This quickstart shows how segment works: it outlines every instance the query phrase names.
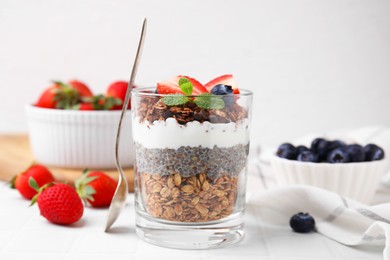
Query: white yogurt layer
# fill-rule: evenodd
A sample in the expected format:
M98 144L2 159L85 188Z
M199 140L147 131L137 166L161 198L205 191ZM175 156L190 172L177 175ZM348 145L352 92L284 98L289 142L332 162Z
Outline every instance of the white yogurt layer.
M154 121L152 125L146 121L140 122L140 118L138 117L133 118L133 140L147 148L166 148L177 149L182 146L186 146L195 147L200 146L205 148L222 147L231 147L240 144L248 145L249 139L249 121L247 118L236 123L231 122L226 124L205 122L201 123L197 121L190 122L185 125L181 125L173 118L169 118L165 121Z

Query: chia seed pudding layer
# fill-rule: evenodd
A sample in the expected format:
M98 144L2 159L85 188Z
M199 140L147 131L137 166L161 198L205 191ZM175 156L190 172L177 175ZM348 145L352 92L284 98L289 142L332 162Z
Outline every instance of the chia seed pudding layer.
M135 148L136 154L135 156L137 171L155 175L165 176L178 173L183 177L189 177L194 176L200 173L206 173L208 178L214 179L224 175L236 178L246 165L247 157L249 150L249 144L239 144L231 147L221 148L215 146L211 150L210 148L183 146L177 149L173 149L167 148L163 149L157 148L144 148L140 143L135 143Z

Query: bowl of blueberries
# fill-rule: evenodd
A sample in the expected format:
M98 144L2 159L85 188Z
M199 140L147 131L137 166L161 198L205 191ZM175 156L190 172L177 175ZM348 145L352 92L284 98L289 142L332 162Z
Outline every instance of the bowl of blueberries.
M278 185L304 184L314 186L335 192L341 195L361 202L366 204L370 203L375 193L381 178L387 169L388 163L385 157L385 151L379 146L372 143L364 145L358 144L348 144L340 140L328 140L324 138L316 138L311 142L310 146L299 145L295 146L290 143L284 143L279 146L275 154L271 159L271 164L272 170Z

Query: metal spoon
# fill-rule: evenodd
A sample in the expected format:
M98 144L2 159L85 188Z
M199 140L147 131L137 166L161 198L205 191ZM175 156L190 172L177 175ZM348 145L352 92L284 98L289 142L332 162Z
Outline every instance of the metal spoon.
M147 21L144 17L142 29L137 51L132 70L123 106L118 127L116 139L115 152L116 166L119 172L119 178L117 187L109 208L105 230L106 233L118 217L122 210L125 204L128 191L128 186L125 175L121 166L119 162L119 148L121 128L123 119L125 115L131 94L131 90L134 83L135 78L144 42L145 37Z

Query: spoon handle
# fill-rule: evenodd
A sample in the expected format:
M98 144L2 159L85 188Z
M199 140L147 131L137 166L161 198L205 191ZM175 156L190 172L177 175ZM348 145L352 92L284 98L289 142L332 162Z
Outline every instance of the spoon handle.
M119 148L121 129L122 124L124 116L125 116L128 104L131 97L131 90L134 84L136 74L137 74L138 67L143 47L144 43L144 38L145 38L147 22L146 18L144 18L143 23L141 34L135 59L134 62L130 78L128 85L124 102L121 114L118 128L117 132L115 150L115 155L116 163L117 167L120 172L124 172L119 162Z
M139 63L143 47L146 30L147 21L144 17L142 29L137 51L132 70L126 93L125 99L123 105L119 123L117 131L115 149L115 160L116 166L119 172L119 178L117 187L113 198L111 202L108 214L105 230L107 232L118 217L123 208L125 204L128 191L128 186L126 178L123 170L119 161L119 148L121 132L122 125L123 119L125 115L131 95L131 90L133 86Z

